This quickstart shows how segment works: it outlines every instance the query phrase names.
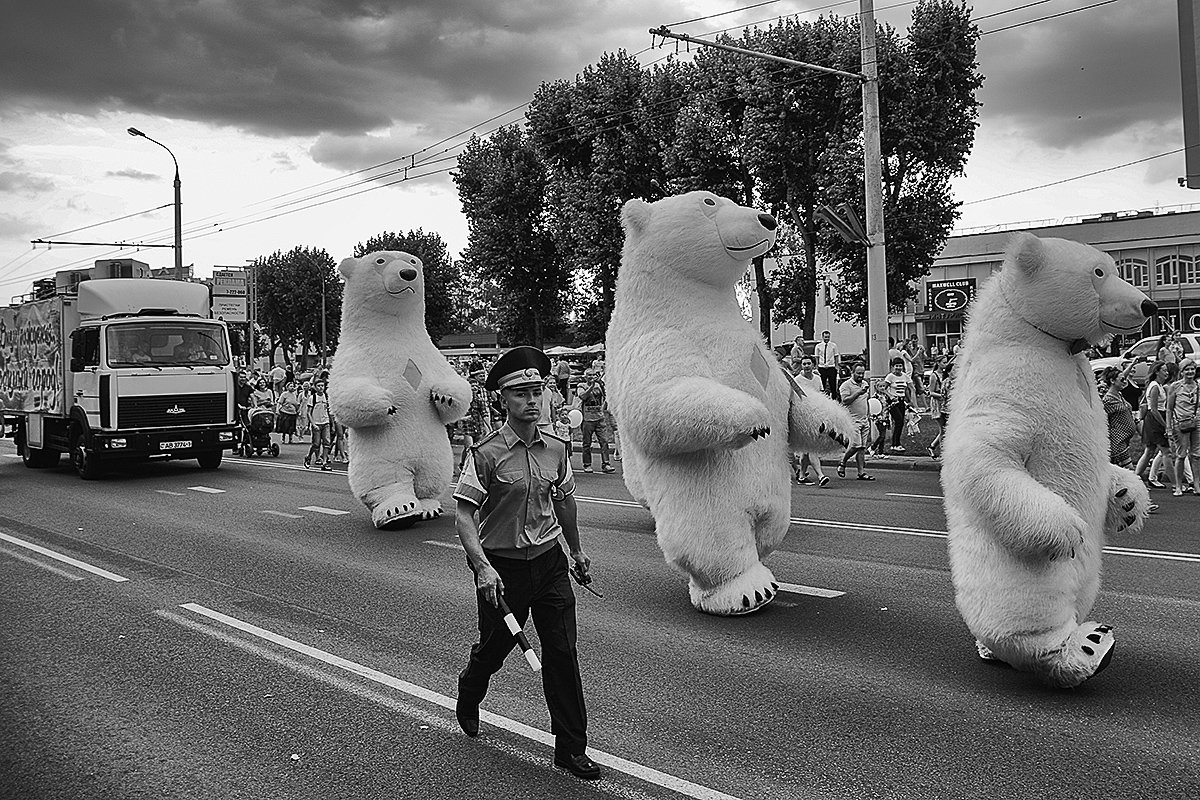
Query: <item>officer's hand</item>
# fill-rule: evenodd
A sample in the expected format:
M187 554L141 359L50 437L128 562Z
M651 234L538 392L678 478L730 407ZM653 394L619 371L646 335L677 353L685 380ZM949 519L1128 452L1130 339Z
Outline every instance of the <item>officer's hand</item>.
M500 595L504 592L503 582L494 568L489 564L481 567L476 574L476 588L490 604L498 608Z
M589 574L590 568L590 559L584 551L580 550L570 554L575 563L575 570L580 577L584 578Z

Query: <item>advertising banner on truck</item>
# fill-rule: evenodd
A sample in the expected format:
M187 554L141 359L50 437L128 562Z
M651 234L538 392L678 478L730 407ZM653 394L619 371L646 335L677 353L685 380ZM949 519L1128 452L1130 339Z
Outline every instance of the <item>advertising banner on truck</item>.
M0 309L0 407L6 410L48 413L63 413L62 377L61 307L55 299Z

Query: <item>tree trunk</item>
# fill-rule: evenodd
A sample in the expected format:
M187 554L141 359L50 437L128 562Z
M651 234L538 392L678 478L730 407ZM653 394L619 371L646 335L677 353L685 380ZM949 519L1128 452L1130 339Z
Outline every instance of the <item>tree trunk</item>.
M816 270L816 236L814 215L811 207L805 207L802 214L793 208L791 212L792 221L800 232L804 251L803 269L798 281L799 285L797 293L802 303L799 316L801 324L802 334L805 340L815 340Z
M771 344L772 320L772 312L774 301L773 293L766 278L764 266L764 256L757 256L752 261L754 270L756 290L758 294L759 300L760 332L770 347Z

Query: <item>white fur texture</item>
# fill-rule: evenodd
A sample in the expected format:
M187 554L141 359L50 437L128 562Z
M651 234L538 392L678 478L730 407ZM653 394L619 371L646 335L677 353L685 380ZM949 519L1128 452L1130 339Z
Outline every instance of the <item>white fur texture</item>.
M338 269L345 278L340 340L330 377L329 398L335 417L352 430L352 451L348 478L351 490L372 512L373 522L380 528L402 527L418 519L440 515L440 498L452 476L452 453L445 426L465 416L471 397L469 383L457 374L433 344L425 327L423 266L418 258L404 252L384 251L342 261ZM421 372L415 388L405 376L410 360Z
M1115 332L1134 332L1143 325L1145 295L1118 277L1112 260L1099 250L1073 242L1021 234L1014 238L1001 271L984 287L969 312L952 391L941 475L949 530L949 555L958 608L975 638L997 658L1059 687L1076 686L1107 664L1113 641L1109 628L1086 620L1099 591L1102 549L1106 535L1124 529L1139 531L1148 513L1149 493L1131 472L1109 465L1107 423L1086 357L1069 353L1070 342L1081 339L1094 343Z
M721 615L748 613L770 601L778 590L772 574L760 561L781 543L789 526L791 486L788 447L820 452L836 449L852 430L850 417L840 405L822 396L797 398L757 331L742 316L733 288L754 256L767 252L775 241L775 223L770 217L707 192L694 192L649 203L631 199L622 210L626 239L606 346L609 403L620 427L625 481L633 496L649 508L656 521L658 541L667 561L689 575L691 601L698 610Z

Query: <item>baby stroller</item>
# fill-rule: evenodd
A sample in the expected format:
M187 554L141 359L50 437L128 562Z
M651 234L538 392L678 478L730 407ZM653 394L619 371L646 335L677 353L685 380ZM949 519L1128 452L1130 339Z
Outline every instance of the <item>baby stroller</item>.
M250 409L247 413L247 421L243 428L243 433L241 451L243 456L262 455L265 450L273 457L278 457L280 453L280 448L278 444L272 441L271 434L275 426L275 411L268 407L257 407Z

